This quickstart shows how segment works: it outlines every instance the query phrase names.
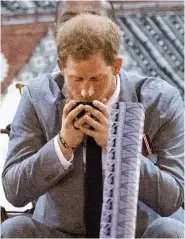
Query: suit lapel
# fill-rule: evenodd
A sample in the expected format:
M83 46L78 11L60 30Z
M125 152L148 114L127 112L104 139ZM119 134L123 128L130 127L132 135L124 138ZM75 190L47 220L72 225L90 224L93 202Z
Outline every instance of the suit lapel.
M138 102L138 98L136 92L136 90L133 84L130 82L126 73L123 69L121 69L120 74L120 101L123 102Z
M66 100L64 94L62 93L62 89L64 84L64 80L62 75L60 74L58 74L54 80L57 84L59 89L59 91L58 95L56 99L56 110L54 130L54 134L58 134L59 131L61 126L62 120L63 109L66 103Z
M123 102L131 102L140 103L138 99L137 93L136 92L136 88L129 78L128 77L127 73L122 69L121 68L120 77L120 101ZM144 139L146 138L145 135L146 134L148 134L148 127L147 129L146 124L144 124L144 130L143 135L144 133L143 144L143 148L144 148L146 143L145 143ZM148 151L144 150L146 151L143 150L143 154L146 155L148 155ZM150 144L153 144L151 140ZM149 134L148 137L150 137ZM144 81L144 78L143 79Z

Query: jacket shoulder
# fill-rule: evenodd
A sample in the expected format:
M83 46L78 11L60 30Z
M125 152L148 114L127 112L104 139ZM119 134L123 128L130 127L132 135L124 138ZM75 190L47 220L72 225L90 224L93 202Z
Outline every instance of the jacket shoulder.
M28 91L29 96L32 100L33 101L37 101L41 99L43 99L47 96L51 96L56 97L60 91L58 86L55 80L56 80L59 74L57 73L47 73L49 74L44 74L35 78L28 83L25 88L27 88L27 93Z
M181 98L179 90L164 80L160 78L151 77L143 76L135 74L130 73L128 76L129 81L131 81L136 91L137 97L138 97L138 101L142 103L146 107L150 105L162 105L163 110L166 111L169 104L175 96L176 97Z
M162 79L153 77L140 76L135 74L127 74L127 79L129 83L133 88L136 93L138 101L142 104L145 110L145 127L147 128L151 127L152 123L158 126L156 127L152 127L158 129L161 125L170 120L179 112L182 112L183 104L182 98L178 89Z
M181 100L181 98L179 90L175 87L169 84L169 83L162 79L158 78L149 77L145 79L140 88L140 90L137 90L139 96L141 101L146 107L150 107L155 106L159 111L166 112L169 108L170 105L171 107L171 103L174 102L174 99L178 99Z

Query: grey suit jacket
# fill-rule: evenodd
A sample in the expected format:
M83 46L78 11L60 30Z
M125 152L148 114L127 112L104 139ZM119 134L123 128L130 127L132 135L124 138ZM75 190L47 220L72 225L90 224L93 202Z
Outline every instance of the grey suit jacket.
M9 149L2 176L3 183L6 196L9 202L18 207L23 206L32 201L38 198L33 218L44 224L67 233L84 234L84 226L83 209L84 205L83 196L84 174L82 160L82 148L80 145L75 151L74 156L73 165L66 170L62 166L55 151L53 138L57 135L61 126L62 111L65 104L65 99L62 93L63 79L59 74L46 74L31 81L25 89L16 114L12 123L12 127L10 135ZM121 84L120 101L141 102L145 109L145 116L144 133L149 133L155 145L157 162L154 161L141 155L141 166L139 194L137 230L137 236L141 236L148 224L159 216L169 216L175 212L181 207L183 200L183 173L184 169L183 160L183 135L184 131L183 120L183 105L181 97L177 89L162 80L154 78L148 78L129 74L122 70L120 74Z

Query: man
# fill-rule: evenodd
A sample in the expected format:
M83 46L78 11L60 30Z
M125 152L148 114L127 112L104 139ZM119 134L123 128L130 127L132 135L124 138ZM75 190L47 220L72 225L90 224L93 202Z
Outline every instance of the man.
M183 199L183 131L182 102L179 92L173 87L161 80L153 78L146 78L128 74L121 69L122 60L118 56L120 44L120 35L118 27L107 18L90 15L80 15L68 21L59 28L57 37L59 74L47 74L32 81L25 90L12 125L8 155L3 172L3 182L6 195L9 201L16 206L22 206L39 197L34 213L32 218L23 216L5 221L2 227L2 237L85 237L83 212L84 174L86 160L83 155L83 142L86 135L91 136L102 149L103 154L106 153L106 149L108 137L108 120L112 103L119 101L141 102L145 109L145 133L149 133L154 142L157 155L157 162L153 163L151 159L141 155L141 169L139 195L138 226L140 230L135 236L139 237L141 232L143 237L183 237L183 223L167 217L176 211L182 205ZM92 102L98 109L82 104L75 108L76 102ZM84 108L86 115L78 119L78 115ZM142 232L142 226L146 220L147 227ZM151 213L153 213L153 222L149 225ZM106 158L102 155L102 164ZM155 212L164 217L159 217ZM92 126L94 130L88 127Z
M114 11L112 4L112 3L109 2L105 0L89 1L81 1L75 0L77 1L63 0L65 1L60 1L60 2L57 8L57 12L55 21L56 23L56 28L62 23L70 19L80 13L90 13L96 15L100 15L107 16L113 20L115 20Z

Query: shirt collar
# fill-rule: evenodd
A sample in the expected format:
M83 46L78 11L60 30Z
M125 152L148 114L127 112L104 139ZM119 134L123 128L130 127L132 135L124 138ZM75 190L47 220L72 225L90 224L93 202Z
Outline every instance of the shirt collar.
M119 101L120 89L120 77L118 74L116 77L116 88L114 92L110 98L109 99L107 103L106 104L107 108L108 106L108 111L111 112L112 105L117 102Z

